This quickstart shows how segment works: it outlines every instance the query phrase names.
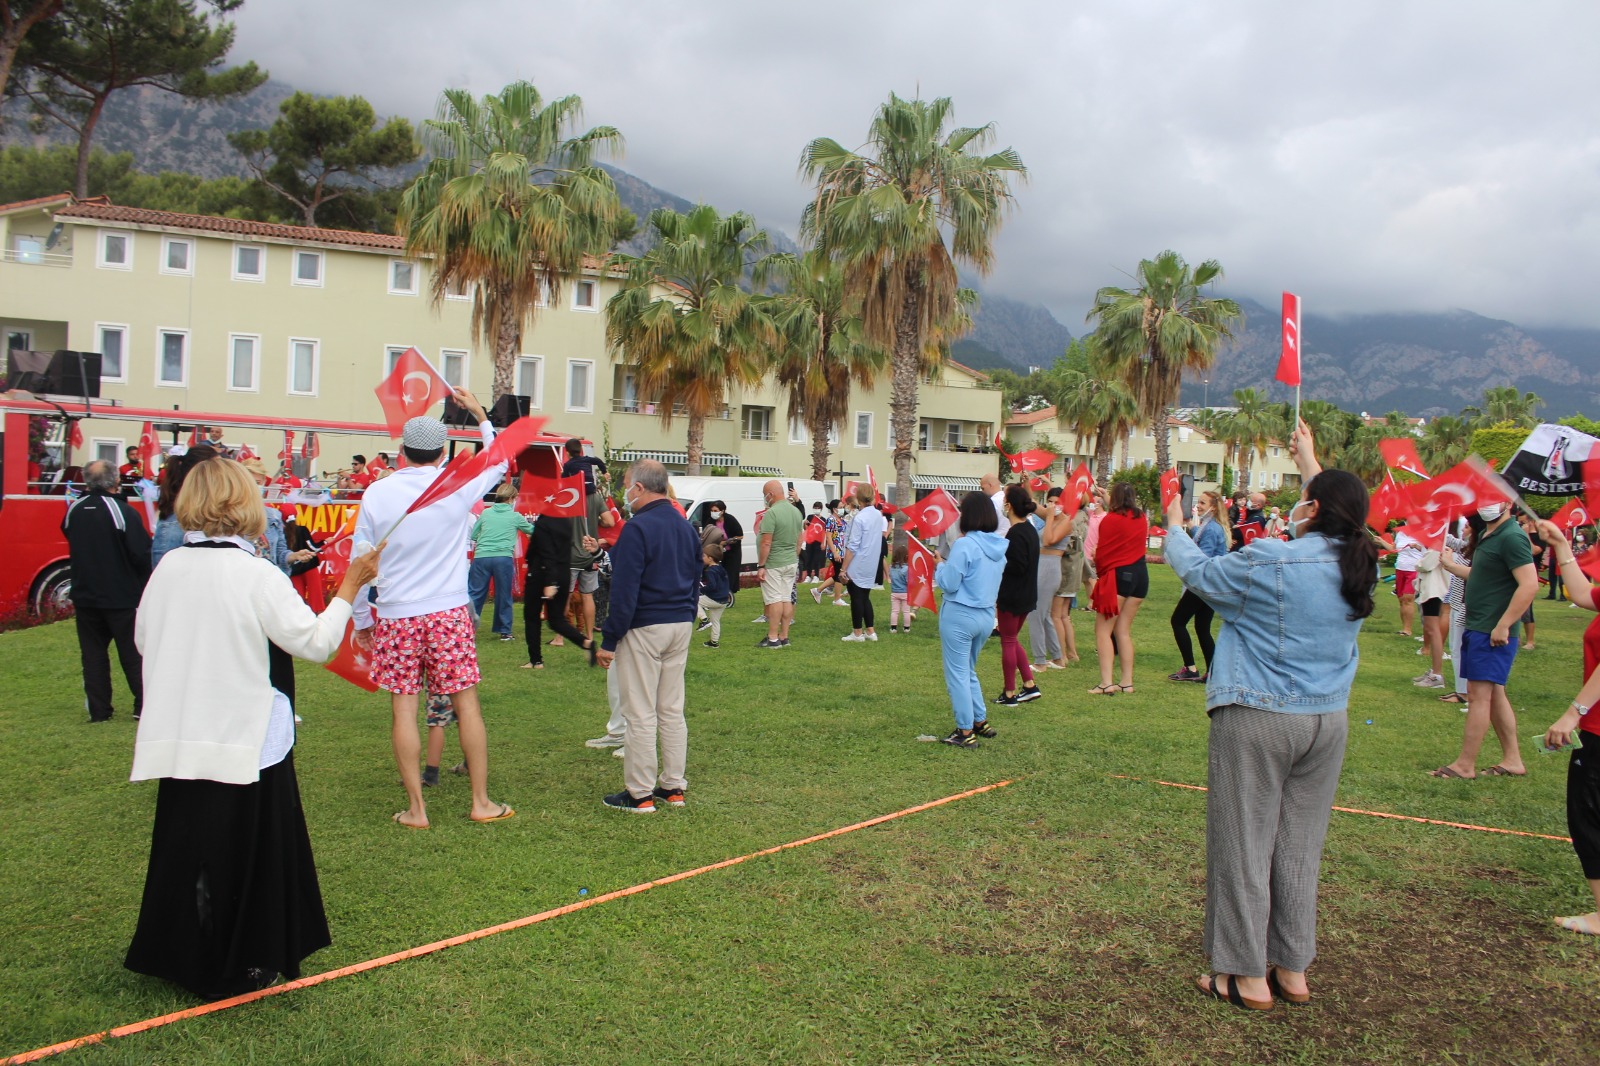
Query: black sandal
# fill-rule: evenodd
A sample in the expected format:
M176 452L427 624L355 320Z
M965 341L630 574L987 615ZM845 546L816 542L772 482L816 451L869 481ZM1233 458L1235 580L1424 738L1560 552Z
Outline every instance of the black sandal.
M1236 975L1209 974L1210 985L1209 989L1201 989L1202 993L1214 999L1221 1000L1241 1009L1260 1012L1272 1010L1273 1000L1261 1001L1245 999L1239 991ZM1220 979L1223 975L1230 977L1228 993L1224 994L1220 991Z

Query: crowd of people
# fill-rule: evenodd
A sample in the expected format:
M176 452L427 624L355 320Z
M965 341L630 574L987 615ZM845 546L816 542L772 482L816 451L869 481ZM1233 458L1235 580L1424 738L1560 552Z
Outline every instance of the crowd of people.
M605 806L643 815L688 802L685 676L697 617L710 650L722 647L723 615L738 595L744 528L716 501L698 530L685 517L661 463L639 460L621 478L625 523L609 537L600 462L569 446L566 475L584 474L590 504L583 519L523 516L506 463L492 465L425 508L410 507L438 481L447 438L444 424L425 416L405 423L399 469L365 484L351 564L332 601L311 603L293 572L316 557L263 499L264 469L197 444L163 478L153 537L121 494L113 464L93 462L62 526L72 550L85 690L92 722L112 718L109 648L115 643L139 721L133 778L160 781L145 899L126 965L215 999L297 974L302 959L329 941L292 763L296 716L292 658L327 659L350 631L391 705L391 744L406 802L393 821L415 831L431 827L425 790L437 784L447 726L456 725L474 822L501 822L517 812L489 795L488 742L478 695L477 629L493 591L493 635L510 642L517 538L528 537L524 624L530 670L542 668L543 625L606 671L607 732L585 743L621 757L623 789L603 797ZM1204 683L1209 718L1205 948L1215 971L1198 979L1200 992L1254 1011L1310 998L1305 974L1315 955L1317 869L1342 762L1361 622L1373 612L1379 550L1366 528L1368 494L1355 476L1320 467L1304 424L1290 443L1304 485L1299 503L1279 517L1252 496L1229 503L1214 491L1166 510L1162 553L1183 587L1169 620L1183 665L1169 681ZM943 743L965 749L999 736L988 712L1041 699L1040 673L1078 661L1073 612L1087 587L1099 677L1089 694L1110 697L1135 691L1134 619L1150 591L1151 522L1128 482L1037 495L992 477L959 500L957 523L937 539L938 643L954 726ZM1548 521L1523 529L1504 506L1484 506L1432 552L1399 530L1396 591L1407 636L1420 598L1428 688L1451 660L1466 713L1461 756L1432 774L1452 778L1525 774L1506 686L1537 586L1536 553L1563 579L1576 607L1600 610L1565 535ZM892 547L891 511L867 483L808 514L790 485L766 482L754 553L766 649L788 648L802 582L814 598L851 608L843 643L878 642L876 590L889 589L890 634L913 630L906 549ZM1575 848L1600 910L1600 714L1600 617L1585 637L1585 686L1543 740L1554 749L1582 738L1569 767L1568 812ZM979 658L991 636L1000 642L998 694L986 696ZM457 402L477 417L484 446L496 436L476 399L458 389ZM1474 765L1491 726L1503 758L1484 771ZM1566 929L1600 935L1600 913L1557 919Z

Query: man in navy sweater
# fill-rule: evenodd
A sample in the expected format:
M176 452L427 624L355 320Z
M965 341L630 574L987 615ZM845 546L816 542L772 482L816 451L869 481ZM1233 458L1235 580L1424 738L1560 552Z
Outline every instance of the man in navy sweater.
M603 627L597 662L616 671L626 729L624 752L625 790L603 798L607 806L639 813L653 813L658 800L673 806L684 806L687 729L684 715L686 663L698 598L701 567L699 535L667 498L668 474L659 461L641 460L628 469L623 500L631 515L610 552L613 571L610 610Z
M133 639L136 611L150 573L150 538L143 521L120 496L118 470L106 460L93 460L83 468L86 493L71 505L60 527L69 544L73 581L71 595L75 608L87 707L91 722L110 721L113 714L109 646L115 641L120 664L133 700L133 718L138 720L143 707L142 659Z

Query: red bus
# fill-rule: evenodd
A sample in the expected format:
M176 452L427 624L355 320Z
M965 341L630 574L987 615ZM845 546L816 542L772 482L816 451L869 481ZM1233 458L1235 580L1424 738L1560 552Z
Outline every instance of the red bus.
M163 450L188 439L196 427L318 434L318 438L391 439L383 425L116 406L92 400L23 398L0 394L0 626L53 621L71 614L71 570L67 543L59 528L76 487L81 487L81 467L90 457L71 444L73 424L86 419L133 423L124 439L139 440L144 422L152 423L163 440ZM519 458L519 469L543 477L557 477L567 436L545 432ZM451 450L480 440L476 427L450 429ZM359 503L359 493L333 493L329 502L335 506ZM275 449L262 458L270 470L279 462Z

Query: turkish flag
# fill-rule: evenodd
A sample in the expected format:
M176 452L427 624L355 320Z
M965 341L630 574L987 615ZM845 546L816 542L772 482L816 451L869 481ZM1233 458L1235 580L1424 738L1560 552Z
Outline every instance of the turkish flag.
M353 642L354 626L353 620L348 623L339 651L324 667L330 671L363 689L370 692L377 692L380 686L371 679L371 662L367 652L360 651Z
M1559 527L1568 532L1580 527L1591 525L1594 521L1585 503L1577 498L1573 498L1552 516L1551 521Z
M937 607L932 579L938 562L934 554L915 537L908 534L907 539L908 561L907 588L907 603L914 607L923 607L937 614Z
M994 443L997 451L1006 458L1012 472L1017 473L1045 469L1052 465L1057 457L1054 453L1041 450L1030 450L1015 454L1007 453L1002 446L1002 436L997 433Z
M476 462L478 457L462 450L440 471L433 481L406 510L405 514L413 513L454 494L472 481L480 467Z
M901 511L909 525L918 529L929 539L936 538L957 521L959 514L958 502L941 486L922 499L906 506Z
M1043 476L1036 476L1029 480L1028 485L1033 492L1041 494L1046 493L1050 490L1051 486L1050 478Z
M70 424L69 441L72 448L82 448L84 439L80 423L77 419L73 419Z
M1417 451L1415 441L1410 438L1382 438L1378 443L1380 451L1388 468L1407 472L1423 478L1429 477Z
M1282 336L1280 358L1275 376L1277 380L1287 385L1299 387L1301 383L1301 306L1299 296L1283 291L1281 323Z
M1182 494L1181 479L1176 467L1162 473L1160 477L1161 507L1163 514L1167 511L1173 502L1179 500Z
M1578 555L1575 560L1584 574L1593 582L1600 583L1600 544Z
M490 467L503 462L512 462L531 441L538 436L545 419L525 416L513 423L495 437L491 443L474 456L462 451L443 469L435 480L407 509L406 514L412 513L455 493L473 481Z
M160 455L160 448L158 439L152 422L144 422L138 444L138 457L144 477L152 479L157 475L156 462Z
M611 499L608 496L605 500L606 513L612 516L612 522L611 526L600 525L595 534L600 541L614 546L625 523L622 516ZM736 581L738 575L732 575Z
M380 456L376 456L367 462L366 467L367 472L375 477L378 472L389 469Z
M292 430L284 430L284 445L277 457L286 464L291 463L294 456L294 450L293 439L294 435Z
M240 446L238 453L238 458L240 462L258 458L257 453L246 443Z
M1411 506L1411 498L1394 480L1391 473L1386 472L1384 480L1371 496L1367 525L1376 532L1382 533L1386 528L1389 521L1402 517L1409 513Z
M1067 481L1064 489L1058 500L1061 513L1069 517L1075 517L1082 505L1083 498L1091 493L1094 485L1094 479L1087 465L1081 462Z
M191 449L196 447L201 443L203 427L198 425L192 427L190 436L186 446Z
M316 432L308 430L304 435L301 450L301 456L308 460L317 458L320 454L320 448Z
M384 412L384 419L392 437L399 438L407 419L426 414L435 405L453 394L450 386L415 347L408 349L399 356L392 371L374 391Z
M586 516L585 483L581 472L568 477L545 478L524 474L517 509L522 512L552 517L582 518Z
M1407 520L1407 532L1430 550L1439 550L1443 545L1443 537L1456 520L1483 505L1508 501L1506 494L1488 475L1478 469L1468 460L1423 483L1408 487L1413 506Z

